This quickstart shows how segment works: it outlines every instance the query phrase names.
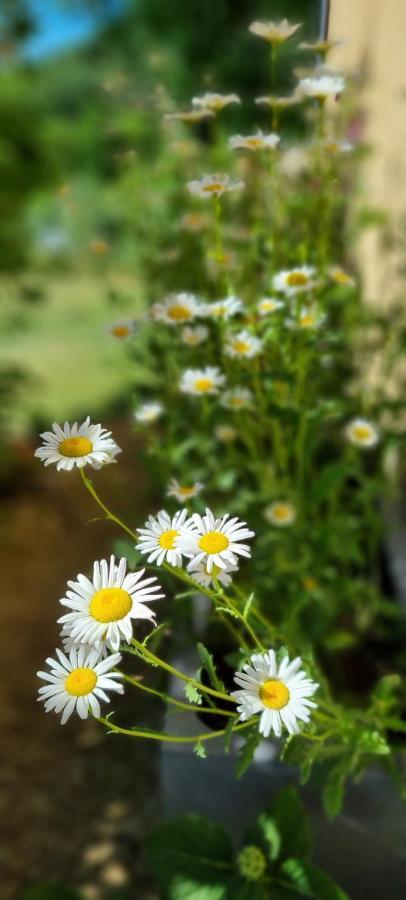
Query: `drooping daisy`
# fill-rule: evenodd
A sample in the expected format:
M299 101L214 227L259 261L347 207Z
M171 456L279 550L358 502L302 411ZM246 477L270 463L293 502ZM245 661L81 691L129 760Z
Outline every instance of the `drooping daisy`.
M340 95L345 88L346 82L345 78L341 75L329 73L322 73L322 74L301 79L298 86L298 90L305 96L314 98L320 101L324 101L329 97L336 97Z
M379 441L379 432L375 425L369 421L363 418L357 417L346 426L345 433L348 440L356 446L366 449L371 448L377 445Z
M311 289L314 285L315 268L309 265L305 265L287 270L283 270L276 274L273 279L273 289L283 293L287 296L293 296L298 293Z
M255 103L259 105L264 105L277 110L283 110L293 105L300 103L302 99L297 93L287 97L271 95L263 96L255 99Z
M182 566L182 551L179 545L179 540L183 533L189 534L193 527L192 521L188 516L187 510L183 509L171 517L165 510L161 510L156 517L150 515L144 527L137 529L140 538L137 544L137 550L147 555L147 562L154 562L159 566L165 561L174 566Z
M203 325L198 325L194 327L186 326L182 329L181 334L181 339L183 343L189 346L194 347L199 345L207 339L209 332L207 327Z
M218 112L220 111L230 104L241 103L239 96L235 94L230 94L226 95L212 92L208 92L201 96L195 97L191 100L194 107L208 109L213 112Z
M280 141L280 137L277 133L264 134L260 131L255 135L249 135L245 136L239 135L234 135L229 138L229 145L231 150L244 149L252 151L267 150L275 150Z
M200 315L202 311L202 306L195 295L187 293L178 293L176 294L171 294L162 301L153 305L151 312L152 316L155 320L160 321L173 326L182 325L186 322L189 322Z
M264 297L258 301L257 308L260 316L262 317L275 312L284 307L284 302L276 298L270 297Z
M157 421L161 416L163 412L163 407L161 403L157 401L144 403L134 411L134 417L137 422L144 423L151 423Z
M135 324L133 320L122 320L114 323L109 329L109 333L115 338L122 341L127 339L131 337L135 330Z
M233 581L230 573L234 573L238 571L238 565L228 564L225 570L214 565L209 573L206 563L200 561L200 562L190 567L189 571L193 579L203 586L208 587L212 586L215 580L226 587Z
M232 443L238 437L237 430L233 426L229 425L218 425L215 430L215 436L220 442L225 443Z
M277 527L286 527L292 525L296 518L296 511L293 505L286 501L275 501L264 510L264 516L268 522Z
M214 112L207 108L202 108L198 109L195 109L164 114L164 121L180 121L189 124L197 123L205 119L214 117Z
M242 300L236 296L230 296L222 300L216 301L205 305L205 315L215 320L221 319L226 320L241 312L243 305Z
M85 575L78 574L76 582L69 581L66 596L59 601L71 610L57 621L68 627L73 640L94 645L98 647L104 642L113 650L118 650L121 639L130 643L133 633L132 619L145 619L153 622L155 617L148 604L164 596L155 577L143 578L146 569L126 573L127 561L123 557L117 564L112 554L109 565L106 560L94 562L92 582Z
M44 432L40 436L43 440L43 445L35 450L35 456L42 460L45 466L55 463L57 470L65 469L72 470L75 466L81 468L88 464L95 468L100 467L100 464L110 462L121 450L112 438L111 433L98 424L92 424L88 416L80 426L76 421L72 426L65 422L63 428L56 423L52 425L53 432Z
M233 358L243 358L250 359L258 355L262 349L262 342L258 337L251 335L247 330L243 330L233 335L229 335L225 343L225 354Z
M318 705L309 699L318 688L318 684L309 679L303 669L300 656L291 661L286 655L278 665L275 653L272 649L264 654L254 654L251 658L251 662L243 666L243 671L235 674L234 678L240 689L230 693L238 704L240 720L245 721L260 712L259 731L266 738L272 731L280 738L283 725L290 734L297 734L300 730L297 719L306 723L310 720L310 710Z
M118 652L101 660L98 650L82 646L78 649L72 648L68 657L60 649L56 649L57 659L49 658L45 661L50 668L50 672L37 671L37 676L48 684L39 688L38 700L44 702L46 713L52 710L58 713L62 712L61 725L65 724L75 711L81 719L86 719L90 713L96 717L100 717L100 708L99 699L109 703L109 697L107 692L111 691L122 694L124 689L120 681L122 674L110 671L121 662L121 656Z
M338 40L321 39L310 43L304 42L299 43L299 49L308 50L315 53L325 56L330 50L342 44L342 41Z
M211 395L217 394L225 382L225 377L217 367L211 367L209 366L204 369L187 369L183 374L179 386L181 392L198 396L210 394Z
M224 392L220 402L223 407L235 411L248 408L253 404L253 395L250 389L238 386L236 387Z
M335 284L352 287L355 285L355 279L342 268L339 266L334 266L329 269L328 275Z
M231 192L238 191L244 188L244 182L238 179L232 179L228 174L216 174L212 175L204 175L201 179L188 182L187 186L190 193L201 198L206 199L213 197L220 197L226 192Z
M191 499L197 496L204 487L203 483L197 482L190 486L181 485L176 479L172 478L168 486L166 494L169 497L173 497L182 503L186 503Z
M254 533L247 528L245 522L240 522L237 517L232 518L227 514L220 518L215 518L212 513L207 507L205 516L194 513L191 520L195 530L180 536L178 546L185 555L192 559L188 566L189 571L203 561L209 574L211 573L214 565L221 569L225 570L229 564L236 565L238 555L250 557L250 547L246 544L241 544L240 541L253 537Z
M249 27L249 31L257 36L261 37L270 43L277 44L283 43L295 34L296 31L300 28L302 23L293 24L285 18L278 23L271 21L262 22L260 21L254 21Z

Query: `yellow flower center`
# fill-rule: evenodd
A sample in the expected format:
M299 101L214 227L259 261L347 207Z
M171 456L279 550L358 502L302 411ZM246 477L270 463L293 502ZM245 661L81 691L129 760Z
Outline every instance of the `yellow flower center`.
M310 576L303 578L303 586L305 590L310 591L314 591L317 587L317 580Z
M215 193L220 191L223 190L224 186L222 183L218 182L213 182L203 186L203 190L208 193Z
M371 436L371 431L369 427L364 425L359 425L354 427L354 434L357 440L361 441L366 440Z
M290 511L289 507L284 505L280 505L274 507L272 511L274 518L283 521L289 517Z
M71 671L65 681L65 689L70 695L78 697L87 695L93 691L97 683L97 676L92 668L78 668Z
M209 554L216 554L228 548L230 542L226 535L221 532L215 531L210 531L202 536L199 541L199 548Z
M175 538L178 536L179 532L173 528L162 533L159 538L159 543L162 548L166 550L172 550L174 547Z
M286 685L281 681L274 679L266 680L261 686L260 691L260 697L264 705L269 708L277 710L284 708L288 704L290 697L290 693Z
M186 496L190 496L194 494L195 490L195 488L193 487L179 486L178 490L181 495Z
M275 309L276 305L274 302L270 301L263 301L261 304L261 310L264 311L268 311L266 312L272 311Z
M239 354L244 354L250 351L250 346L247 341L239 340L238 339L232 342L232 346L235 352Z
M179 304L177 305L175 304L168 309L168 314L170 318L176 321L188 320L192 317L189 309Z
M244 401L243 398L239 397L232 397L229 402L231 407L235 408L239 408L244 405Z
M300 325L303 327L312 327L315 323L315 318L314 314L310 313L308 314L303 314L300 318Z
M111 332L114 336L118 338L122 338L126 337L130 334L130 330L128 326L122 325L117 325L117 326L112 327Z
M208 391L213 388L213 383L212 379L203 377L196 380L195 385L196 390L203 393Z
M128 614L132 607L132 599L129 593L121 588L104 588L96 592L92 598L89 609L90 615L99 622L103 623L107 623L123 619Z
M59 452L64 456L72 458L82 457L92 452L93 448L93 444L88 438L79 436L75 437L70 437L63 440L59 446Z
M264 145L263 139L259 138L247 138L246 141L246 145L254 149L260 148Z
M341 284L346 284L350 282L351 280L349 276L345 272L338 270L339 271L336 270L333 275L333 278L336 283Z
M296 287L302 286L308 283L309 279L305 273L297 271L293 271L287 275L286 279L286 283L290 286Z

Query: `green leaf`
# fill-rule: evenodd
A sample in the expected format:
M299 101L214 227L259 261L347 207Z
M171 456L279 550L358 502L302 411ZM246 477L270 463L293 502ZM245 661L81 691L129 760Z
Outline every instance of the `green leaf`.
M252 731L251 731L239 753L239 756L236 768L236 777L239 778L244 774L252 761L256 749L261 740L261 736L257 727Z
M327 816L331 819L335 818L341 810L343 804L345 783L345 771L341 762L340 765L330 770L327 781L323 787L322 796L323 805Z
M197 648L203 667L206 671L209 677L211 685L217 690L221 691L225 691L224 683L221 680L217 675L216 670L212 656L204 645L200 642L197 643Z
M202 741L198 741L194 746L194 752L198 757L202 758L206 758L207 754L206 749Z
M243 617L245 620L248 619L249 613L253 602L255 597L255 593L253 591L249 596L244 606L243 613Z
M202 696L192 683L188 682L185 686L185 694L190 703L201 705L202 703Z
M264 883L249 881L236 874L230 881L227 887L226 896L225 894L226 900L269 900L269 887L268 889Z
M235 724L235 717L229 717L225 730L223 740L225 753L228 753L230 749L231 741L233 733L233 729Z
M227 614L237 619L241 617L228 607L219 606L217 607L216 608L216 612L222 612Z
M364 730L357 735L357 747L363 752L381 756L390 754L390 749L384 737L376 730Z
M261 844L266 850L269 857L273 862L279 856L281 845L281 840L279 832L274 820L269 813L265 811L257 819L256 827L262 839Z
M307 819L303 805L295 788L290 786L283 789L278 795L272 807L272 816L281 839L280 856L284 858L295 857L306 858L310 855L311 847L311 837Z
M183 816L170 823L161 824L147 840L147 849L150 865L157 879L163 887L169 900L204 900L221 900L225 895L227 881L234 868L232 846L229 836L222 827L198 815L193 814ZM188 885L189 895L185 892Z
M283 864L282 869L283 873L290 881L299 895L316 900L348 900L346 893L325 873L320 869L312 864L300 859L287 859Z
M314 763L320 750L319 744L310 742L298 736L290 736L287 740L281 755L281 759L289 765L299 766L300 770L300 783L304 784L308 781Z

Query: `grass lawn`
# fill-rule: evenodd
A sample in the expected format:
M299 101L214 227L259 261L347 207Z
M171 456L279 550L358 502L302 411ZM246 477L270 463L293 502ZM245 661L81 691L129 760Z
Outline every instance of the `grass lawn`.
M136 315L141 306L140 293L133 281L128 278L110 278L111 285L120 297L113 302L106 289L106 279L67 273L62 275L24 277L24 284L38 284L46 293L45 301L28 302L19 296L20 283L4 281L0 283L0 299L2 311L0 330L0 355L2 367L17 365L28 377L28 381L20 386L17 402L11 405L8 432L17 435L27 432L33 419L54 420L73 419L88 413L93 417L127 389L132 380L133 364L128 360L124 345L108 333L109 325L118 319Z

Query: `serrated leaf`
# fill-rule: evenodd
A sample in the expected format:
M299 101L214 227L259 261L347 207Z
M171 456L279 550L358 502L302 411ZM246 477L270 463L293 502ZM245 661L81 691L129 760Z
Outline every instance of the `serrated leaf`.
M304 859L310 855L311 847L311 837L308 822L303 805L296 789L290 786L283 789L278 795L272 807L272 816L280 836L281 841L280 854L282 858L298 857Z
M216 690L225 691L225 685L218 676L216 670L212 656L205 646L201 642L197 642L197 649L203 666L208 675L211 684Z
M203 817L191 814L179 818L172 822L159 825L147 840L147 851L152 870L165 891L165 895L171 900L188 900L192 897L201 900L222 900L226 893L226 884L233 870L233 850L229 836L222 827ZM186 889L193 886L192 893L187 894Z
M194 752L198 757L202 758L206 758L207 754L206 749L202 741L198 741L194 746Z
M239 615L234 612L234 611L227 607L219 606L220 607L216 607L216 611L225 613L233 617L233 618L240 619Z
M239 753L239 756L236 768L236 777L239 778L244 774L252 761L256 749L260 742L261 738L258 728L255 728L248 736L244 744Z
M345 781L345 772L341 763L340 765L330 770L327 781L323 787L322 796L323 805L326 813L329 819L334 819L341 810L343 804Z
M190 681L185 686L185 694L190 703L201 705L202 703L202 696L196 688Z
M255 593L253 591L249 596L244 606L243 613L243 617L245 620L248 618L251 607L255 597Z
M376 730L364 730L357 735L357 747L363 752L381 756L387 755L390 753L390 749L384 737Z
M292 883L296 892L300 895L313 900L349 900L347 894L323 871L309 862L299 859L287 859L283 864L282 869L284 876L288 878Z
M269 857L273 861L279 856L281 845L281 838L276 823L269 812L264 812L258 817L256 826L261 835Z

